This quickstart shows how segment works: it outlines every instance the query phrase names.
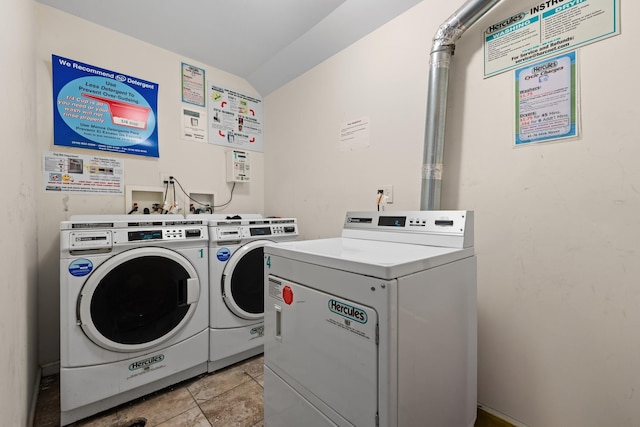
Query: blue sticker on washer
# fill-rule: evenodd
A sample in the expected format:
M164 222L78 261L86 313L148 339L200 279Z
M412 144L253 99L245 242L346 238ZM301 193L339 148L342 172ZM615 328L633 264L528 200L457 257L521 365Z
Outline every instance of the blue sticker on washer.
M219 261L226 261L230 258L231 254L230 250L228 248L222 247L224 248L220 248L217 252L217 257Z
M93 269L93 263L87 259L82 258L74 260L68 267L68 270L71 275L76 277L80 277L88 275Z

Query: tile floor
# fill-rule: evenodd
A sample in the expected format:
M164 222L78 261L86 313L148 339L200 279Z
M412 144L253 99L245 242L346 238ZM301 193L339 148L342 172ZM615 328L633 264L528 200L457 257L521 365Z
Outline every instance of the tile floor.
M263 385L262 381L263 369L263 357L260 355L211 374L204 374L125 404L69 425L73 427L178 427L210 427L214 426L263 427ZM59 396L59 375L42 378L34 423L34 427L60 427ZM146 420L144 424L139 420Z
M210 374L204 374L75 423L69 427L259 427L263 427L263 356L260 355ZM34 422L34 427L60 427L59 396L59 375L55 375L42 378ZM479 411L475 427L513 427L513 426L483 411Z

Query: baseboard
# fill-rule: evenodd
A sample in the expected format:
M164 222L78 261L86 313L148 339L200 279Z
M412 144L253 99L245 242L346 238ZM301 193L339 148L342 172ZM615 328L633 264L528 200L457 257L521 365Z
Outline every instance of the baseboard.
M54 362L48 363L40 366L42 371L41 374L44 377L52 375L59 374L60 370L60 364L59 360Z
M512 418L505 414L504 414L497 410L478 402L477 406L479 409L484 411L509 423L516 427L530 427L525 424Z
M35 421L35 417L37 406L40 387L41 380L42 376L42 369L39 367L37 370L36 375L31 402L30 403L30 407L28 421L28 426L33 426Z

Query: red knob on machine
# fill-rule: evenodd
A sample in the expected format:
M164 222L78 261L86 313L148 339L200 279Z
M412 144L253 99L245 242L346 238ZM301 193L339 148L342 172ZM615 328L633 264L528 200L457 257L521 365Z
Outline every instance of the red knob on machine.
M291 305L293 301L293 292L290 286L285 286L282 291L282 296L284 301L287 305Z

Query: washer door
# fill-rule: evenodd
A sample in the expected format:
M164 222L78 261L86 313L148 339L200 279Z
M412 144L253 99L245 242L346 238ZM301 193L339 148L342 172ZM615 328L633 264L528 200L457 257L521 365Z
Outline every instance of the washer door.
M223 299L228 308L236 315L241 318L251 320L262 319L264 315L264 246L274 242L267 240L257 240L248 243L236 250L226 263L222 277Z
M122 352L135 352L152 348L169 339L181 330L189 320L195 310L200 294L200 285L196 271L188 260L181 255L168 249L147 247L134 249L118 254L99 266L89 277L82 288L77 309L81 327L87 336L96 344L107 349Z

